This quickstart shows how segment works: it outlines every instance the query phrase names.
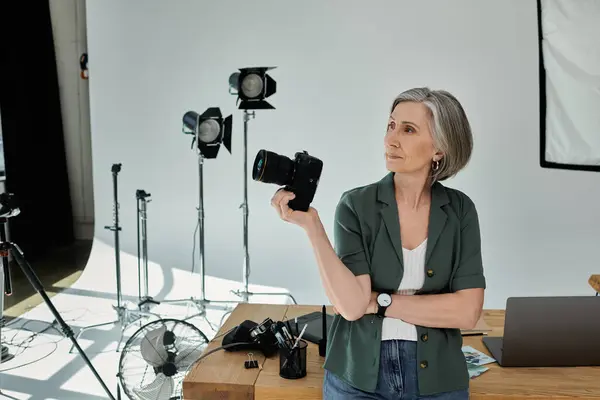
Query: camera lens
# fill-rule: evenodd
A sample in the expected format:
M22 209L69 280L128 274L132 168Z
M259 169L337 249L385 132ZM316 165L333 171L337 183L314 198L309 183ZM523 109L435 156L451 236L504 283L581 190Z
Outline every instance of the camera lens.
M255 159L252 174L252 180L259 181L265 183L273 183L282 186L290 184L293 176L294 164L290 158L263 149L259 151Z

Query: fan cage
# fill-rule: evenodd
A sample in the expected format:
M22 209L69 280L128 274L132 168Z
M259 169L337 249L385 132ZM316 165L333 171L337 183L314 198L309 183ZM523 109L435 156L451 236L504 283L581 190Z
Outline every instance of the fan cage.
M122 349L119 365L118 374L120 385L128 398L132 400L170 400L183 399L182 392L182 383L187 373L204 351L209 342L208 338L200 329L188 322L179 319L165 318L147 323L138 329L127 341ZM171 390L169 390L168 385L155 380L169 380L165 375L170 375ZM143 357L142 346L146 352L146 358L150 358L157 365L153 366ZM164 332L172 332L174 336L174 341L170 342L171 334L164 335ZM146 386L146 395L136 394ZM160 344L164 345L165 337L168 345L160 349ZM174 371L172 366L176 366L176 373L171 375ZM164 369L164 376L160 376Z

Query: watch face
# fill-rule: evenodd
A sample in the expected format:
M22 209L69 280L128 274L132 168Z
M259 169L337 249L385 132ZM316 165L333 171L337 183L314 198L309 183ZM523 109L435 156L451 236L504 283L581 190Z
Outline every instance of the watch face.
M382 306L386 307L390 305L392 299L390 295L386 293L381 293L383 294L379 294L377 298L377 303L381 306Z

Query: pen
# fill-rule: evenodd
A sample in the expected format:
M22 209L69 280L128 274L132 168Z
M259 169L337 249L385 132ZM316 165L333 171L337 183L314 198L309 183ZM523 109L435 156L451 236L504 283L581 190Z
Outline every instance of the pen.
M298 336L294 345L291 349L282 366L281 367L281 368L285 368L289 359L291 358L293 354L293 350L297 347L302 337L305 332L308 325L309 324L305 324L299 336Z
M292 348L292 350L296 348L298 345L307 328L307 324L305 324L299 336L298 336L294 345Z

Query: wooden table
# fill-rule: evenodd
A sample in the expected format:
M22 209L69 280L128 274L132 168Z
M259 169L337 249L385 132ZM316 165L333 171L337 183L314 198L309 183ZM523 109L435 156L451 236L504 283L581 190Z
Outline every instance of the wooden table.
M243 364L248 357L247 352L216 352L197 363L190 371L183 382L184 400L206 400L221 399L240 400L311 399L322 400L323 364L324 359L319 356L317 346L309 342L307 360L307 376L299 380L287 380L279 377L279 366L278 355L267 359L259 353L254 352L254 358L258 360L262 368L258 369L244 369ZM471 380L471 399L482 399L487 400L510 399L544 400L549 399L600 399L600 367L554 368L502 368L495 363L486 365L490 370ZM244 320L251 320L259 323L269 316L273 321L282 320L320 310L320 306L275 305L258 304L239 304L222 327L216 338L208 346L206 351L220 346L222 339L218 335L227 331ZM503 334L504 310L485 310L483 317L485 321L492 329L490 336L499 336ZM464 336L464 343L490 355L482 341L482 336Z

